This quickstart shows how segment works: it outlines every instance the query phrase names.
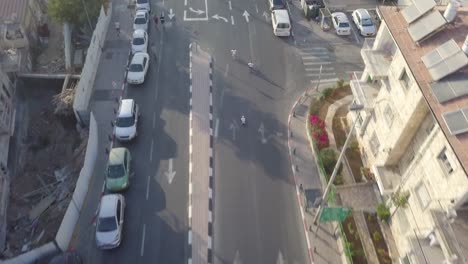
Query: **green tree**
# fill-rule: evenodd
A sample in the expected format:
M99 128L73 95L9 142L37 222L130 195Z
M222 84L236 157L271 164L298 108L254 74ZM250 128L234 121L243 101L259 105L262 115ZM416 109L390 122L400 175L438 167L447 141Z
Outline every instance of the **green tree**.
M392 214L392 216L394 215L399 208L406 208L408 204L410 195L411 194L407 191L403 192L400 190L398 190L391 195L391 199L393 203L396 208Z
M108 5L108 0L49 0L48 7L48 14L51 18L60 23L64 23L67 22L75 26L80 26L88 22L88 15L89 17L89 21L94 27L94 25L99 14L100 9L103 4L106 8Z

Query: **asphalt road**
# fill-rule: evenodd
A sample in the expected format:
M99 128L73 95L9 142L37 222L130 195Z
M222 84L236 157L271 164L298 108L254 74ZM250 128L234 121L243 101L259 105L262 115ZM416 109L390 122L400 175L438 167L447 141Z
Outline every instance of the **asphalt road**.
M310 76L306 76L304 60L300 54L302 48L324 46L331 53L326 55L328 68L340 77L349 75L346 71L355 69L355 63L360 60L358 52L349 52L357 46L344 39L328 38L326 34L309 34L306 28L295 28L304 39L278 38L273 35L269 14L267 0L214 1L210 0L162 1L152 2L153 14L166 13L165 29L150 27L150 44L155 45L158 55L157 61L152 60L147 78L143 85L126 87L124 97L136 99L142 113L138 137L134 142L123 144L132 152L134 173L129 190L125 192L127 203L123 240L119 248L108 251L97 250L94 240L94 228L88 224L97 207L103 176L96 176L86 200L86 211L76 238L76 247L88 263L186 263L187 254L188 154L188 107L189 67L188 46L190 42L196 42L214 57L214 108L215 132L214 242L213 249L214 263L308 263L309 259L287 152L287 116L293 101L310 85ZM166 174L171 158L176 175L170 184ZM97 113L101 123L108 124L107 118L112 115L112 108L107 107L106 114ZM124 53L129 47L128 43L113 41L113 47ZM105 72L111 80L121 73L110 68ZM248 127L240 127L240 117L243 113L247 117ZM255 63L256 73L249 73L247 62ZM231 57L230 49L237 49L237 59ZM98 167L103 168L106 159L101 156ZM121 11L127 16L133 11L129 9ZM101 137L105 140L106 134L101 131ZM121 21L121 26L124 31L126 26ZM104 100L96 95L94 100ZM168 14L175 14L171 21ZM123 62L115 59L116 64Z
M124 194L126 201L125 219L122 244L116 249L104 251L97 249L94 239L94 227L90 227L91 217L81 222L82 228L77 232L76 248L83 256L86 263L185 263L187 258L187 214L188 192L188 118L189 104L188 47L189 41L176 25L166 25L167 30L156 30L153 23L150 23L150 45L155 45L158 57L156 61L151 57L150 67L144 84L135 86L127 85L123 97L135 99L142 114L139 121L138 137L130 143L114 143L114 147L123 146L128 147L132 155L133 175L130 180L130 187ZM126 9L126 4L119 4L122 37L118 40L106 41L105 50L111 48L117 53L128 53L131 34L130 14L134 9ZM96 191L103 183L103 173L93 178L93 188L87 198L85 215L93 215L97 208L100 192ZM121 62L115 55L111 62L120 65L112 65L104 73L109 81L120 77ZM103 110L99 103L94 103L96 115L100 122L112 115L112 109L108 109L106 113L98 113ZM93 101L112 100L112 98L101 98L103 93L96 92ZM169 169L171 159L175 177L169 179L166 173ZM98 166L103 170L106 158L100 158ZM100 135L104 140L107 135ZM102 60L107 59L103 54Z

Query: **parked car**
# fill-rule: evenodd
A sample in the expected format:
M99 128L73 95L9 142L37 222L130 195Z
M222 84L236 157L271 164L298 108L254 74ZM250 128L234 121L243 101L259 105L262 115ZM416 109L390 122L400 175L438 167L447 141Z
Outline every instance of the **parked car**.
M112 148L109 154L108 161L106 169L106 189L112 192L121 191L129 187L129 181L131 170L131 157L130 153L128 149L123 147L117 148Z
M150 0L136 0L136 10L145 9L149 11L147 12L151 12Z
M117 139L121 141L129 141L137 136L137 127L140 114L138 106L133 99L122 99L121 103L118 111L114 129L114 134Z
M140 84L144 83L146 74L149 66L149 57L148 53L140 52L138 52L133 56L130 64L128 69L127 78L127 82L131 84Z
M332 18L332 22L336 31L337 34L340 35L350 35L351 33L351 29L349 21L345 13L341 12L336 12L331 14Z
M362 36L374 36L376 33L376 28L369 13L366 9L358 9L354 11L353 11L352 15L353 21L356 25L359 32Z
M270 10L283 9L287 8L286 7L284 0L268 0L269 2Z
M110 249L118 247L120 245L122 238L122 229L124 221L124 217L125 201L124 196L119 194L110 194L102 196L99 208L96 227L96 232L95 237L98 248L103 249Z
M147 31L148 29L149 18L149 14L148 10L144 9L139 9L141 10L137 10L134 20L133 28L134 30L143 29L141 30Z
M134 54L138 52L142 52L146 53L147 52L148 42L148 35L146 31L140 29L135 31L134 31L133 35L132 44L132 54Z
M75 251L68 251L63 253L62 253L59 255L53 257L48 263L49 264L81 264L83 263L82 259L79 254Z
M277 36L282 36L286 37L290 36L291 32L291 25L288 13L288 11L284 9L277 9L279 10L275 10L271 11L271 19L273 30L274 35Z

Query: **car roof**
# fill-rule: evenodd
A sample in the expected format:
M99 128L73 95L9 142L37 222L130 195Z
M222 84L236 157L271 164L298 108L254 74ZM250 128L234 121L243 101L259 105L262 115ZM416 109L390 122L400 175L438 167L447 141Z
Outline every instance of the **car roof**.
M143 37L145 34L147 32L142 29L138 29L136 30L135 30L133 34L133 38L139 37Z
M148 10L144 9L139 9L136 11L136 15L134 16L145 16L148 12Z
M367 10L365 9L358 9L354 11L359 14L361 18L361 19L365 19L370 18L370 16Z
M131 61L131 64L141 64L143 63L143 59L146 57L148 57L148 54L144 52L140 52L136 53L133 57Z
M118 115L118 117L128 117L132 116L132 109L134 102L134 100L132 99L122 99Z
M339 12L332 13L332 16L337 17L338 21L343 22L349 22L349 21L346 15L344 14L346 13L340 12Z
M287 10L283 9L277 9L273 11L271 11L275 13L278 23L290 23L288 12Z
M119 198L119 194L108 194L103 196L102 195L101 201L99 215L99 217L111 217L115 216L117 207L117 202Z
M120 148L112 148L109 154L109 165L111 165L122 164L124 160L124 155L126 151L128 151L127 149L123 147L118 147Z

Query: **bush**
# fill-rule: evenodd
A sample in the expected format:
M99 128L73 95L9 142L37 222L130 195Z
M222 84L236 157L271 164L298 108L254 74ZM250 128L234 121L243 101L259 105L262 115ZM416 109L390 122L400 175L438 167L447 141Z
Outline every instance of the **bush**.
M322 104L321 103L319 98L313 98L309 106L308 112L309 116L316 115L318 115L319 112Z
M333 93L334 89L335 88L330 87L325 89L321 92L321 97L323 98L327 98Z
M384 221L388 221L390 217L390 211L388 207L384 204L383 203L379 203L377 207L377 212L378 218Z
M337 81L337 88L339 89L344 87L344 81L345 80L341 79Z
M358 151L359 149L359 142L356 140L352 140L349 144L348 150L349 149L354 151Z
M374 231L372 235L375 242L376 241L380 241L382 238L379 232L378 231Z
M322 149L319 154L321 158L324 169L327 175L330 176L332 173L335 165L337 161L337 155L334 150L329 148L324 148L326 149Z

